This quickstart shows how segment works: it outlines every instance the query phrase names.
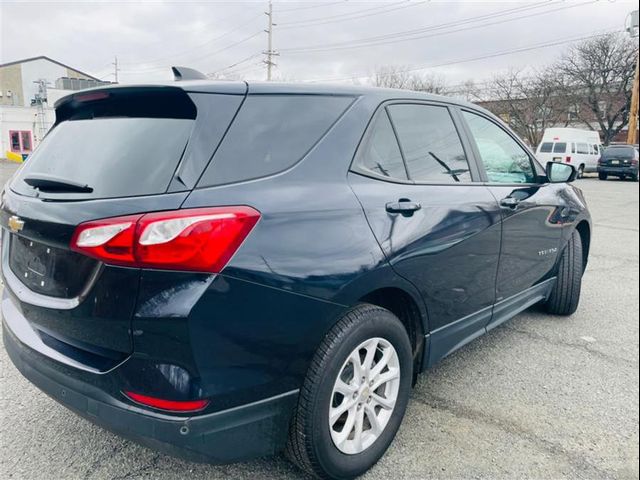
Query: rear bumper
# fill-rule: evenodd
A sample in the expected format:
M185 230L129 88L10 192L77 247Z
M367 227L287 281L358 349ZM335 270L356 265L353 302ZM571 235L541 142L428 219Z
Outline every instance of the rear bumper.
M598 173L605 173L609 175L618 176L623 176L621 175L628 176L637 175L639 170L637 166L622 166L618 167L604 166L598 166Z
M210 414L188 417L182 417L160 414L129 405L91 384L65 374L56 363L21 343L3 319L3 342L10 358L19 371L31 382L58 402L91 421L122 436L164 453L195 461L211 463L228 463L275 453L283 448L287 437L289 422L297 400L297 390L259 401Z

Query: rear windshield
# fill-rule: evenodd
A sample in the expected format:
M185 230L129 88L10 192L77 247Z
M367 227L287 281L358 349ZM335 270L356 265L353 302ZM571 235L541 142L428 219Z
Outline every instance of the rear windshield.
M549 142L545 142L541 144L540 148L540 152L543 153L549 153L552 151L553 143Z
M566 153L567 144L563 142L561 143L555 143L553 150L554 153Z
M110 92L79 93L59 106L56 111L58 121L24 165L11 188L21 194L54 198L107 198L156 194L166 191L186 147L195 121L196 107L184 92L167 89L144 91L124 88ZM34 179L52 178L63 187L55 188L34 184ZM85 185L92 190L79 193L65 187L65 183Z
M100 118L98 119L65 121L54 128L27 161L14 185L27 195L35 189L20 180L44 174L90 186L93 190L89 196L93 198L103 198L161 193L166 190L187 143L194 120L159 118Z
M612 157L621 158L634 158L634 148L632 147L622 146L624 147L610 147L605 149L602 154L602 158L614 158Z

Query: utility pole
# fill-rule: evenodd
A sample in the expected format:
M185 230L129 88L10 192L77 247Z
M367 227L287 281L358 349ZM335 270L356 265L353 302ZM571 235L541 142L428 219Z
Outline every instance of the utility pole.
M632 96L629 120L627 142L629 144L636 144L638 141L637 137L638 121L639 84L639 76L640 54L636 53L636 65L634 79L632 89ZM632 38L637 38L639 26L638 17L639 19L638 10L634 10L630 15L630 24L627 30Z
M262 61L267 65L267 81L272 81L272 67L276 66L273 61L273 57L279 55L276 51L273 50L272 38L273 36L273 28L276 24L273 23L273 13L272 2L273 1L269 0L268 7L268 12L264 12L268 18L268 29L264 31L268 34L268 43L267 50L262 53L266 55L266 60Z
M118 73L120 69L119 70L118 64L118 60L116 55L114 58L114 62L111 64L114 65L114 71L115 83L118 83Z

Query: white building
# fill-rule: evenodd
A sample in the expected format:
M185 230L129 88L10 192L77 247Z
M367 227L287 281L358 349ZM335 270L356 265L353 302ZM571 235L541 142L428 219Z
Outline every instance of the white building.
M25 155L31 152L53 124L55 120L54 104L57 100L73 91L97 86L109 83L87 74L44 56L41 56L0 64L0 158L5 158L8 151Z

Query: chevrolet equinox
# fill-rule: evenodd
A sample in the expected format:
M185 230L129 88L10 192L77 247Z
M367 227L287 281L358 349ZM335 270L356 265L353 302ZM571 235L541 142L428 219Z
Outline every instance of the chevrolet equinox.
M321 478L350 478L365 472L383 455L399 429L417 374L535 303L553 315L570 315L576 310L590 243L591 221L582 192L569 183L577 176L573 166L554 162L541 167L527 147L496 117L473 104L416 92L358 87L215 82L185 79L158 85L112 86L74 93L56 102L56 124L3 190L1 208L3 294L1 304L4 346L19 371L47 394L89 420L156 450L214 464L283 452L302 469Z

